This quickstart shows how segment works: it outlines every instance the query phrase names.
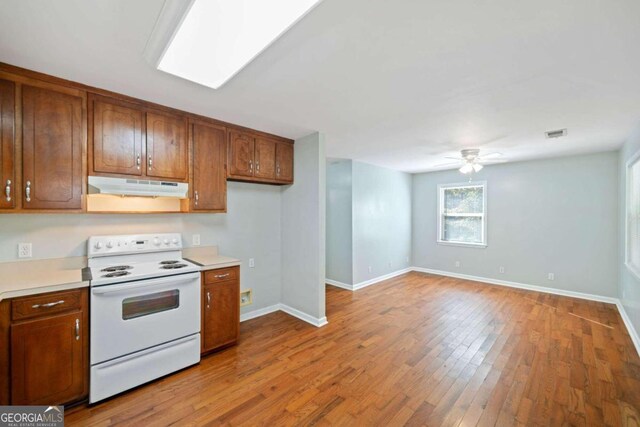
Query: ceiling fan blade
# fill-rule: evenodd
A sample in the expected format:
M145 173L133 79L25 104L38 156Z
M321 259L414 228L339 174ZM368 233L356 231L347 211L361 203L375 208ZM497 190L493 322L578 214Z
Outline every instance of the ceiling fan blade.
M499 152L489 152L491 153L482 154L477 158L481 159L491 159L501 157L503 154Z
M459 166L460 164L460 162L450 162L448 163L444 163L433 165L434 168L446 167L451 166Z
M484 164L489 164L504 163L508 162L508 159L494 159L486 160L482 159L477 163Z
M460 161L464 161L466 159L459 157L454 157L446 156L443 158L448 159Z

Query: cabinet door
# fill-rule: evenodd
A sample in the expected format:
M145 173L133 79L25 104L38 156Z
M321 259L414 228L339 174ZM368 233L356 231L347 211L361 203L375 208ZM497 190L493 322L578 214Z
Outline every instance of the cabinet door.
M10 209L15 207L15 101L15 83L5 80L0 80L0 187L2 191L0 195L0 209Z
M82 192L82 170L84 135L84 98L49 89L27 86L22 87L23 109L23 198L23 209L80 209Z
M294 147L292 143L277 143L276 154L276 178L279 182L292 183L294 175Z
M259 178L270 179L275 179L276 171L276 142L271 140L261 138L257 138L255 142L255 171L254 176Z
M242 132L231 131L229 134L229 162L229 177L253 177L255 139L251 136Z
M152 113L146 114L147 160L147 176L156 178L181 181L188 181L188 152L187 119L180 116Z
M144 132L144 112L134 107L121 103L110 102L105 99L93 99L92 104L92 116L93 122L92 138L93 160L93 172L97 173L118 174L137 176L143 175L142 164Z
M191 206L193 210L226 211L226 128L195 123L192 128L193 146L193 197Z
M203 285L202 305L203 303L202 348L203 353L237 341L239 332L239 283L236 281L226 281L226 282L207 284Z
M11 364L12 368L11 385L11 401L13 405L31 405L62 404L81 398L85 393L85 366L86 326L83 321L82 311L51 317L11 325Z

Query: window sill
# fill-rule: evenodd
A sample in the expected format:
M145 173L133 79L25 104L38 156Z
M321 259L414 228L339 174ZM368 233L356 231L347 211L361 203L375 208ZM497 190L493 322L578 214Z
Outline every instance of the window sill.
M438 244L441 245L449 246L468 247L482 249L486 248L487 244L466 243L462 242L437 241Z

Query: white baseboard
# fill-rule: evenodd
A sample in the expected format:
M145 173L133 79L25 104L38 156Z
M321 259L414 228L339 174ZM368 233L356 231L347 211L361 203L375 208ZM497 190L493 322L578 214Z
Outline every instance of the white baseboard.
M621 301L618 301L616 305L625 325L639 355L640 355L640 337L637 332L628 315Z
M317 318L310 315L299 310L282 303L280 305L280 310L290 315L300 319L317 327L322 327L328 323L326 316L321 318Z
M352 285L352 290L358 290L371 285L384 281L403 274L408 273L414 269L410 267L400 270L381 276L361 282Z
M245 313L240 315L240 322L246 321L252 319L268 314L275 312L280 310L280 304L275 304L270 306L259 309Z
M569 291L514 282L476 276L418 267L413 267L413 271L474 281L503 286L552 294L588 300L608 303L616 305L637 352L640 356L640 337L625 310L623 305L619 299L614 297L609 297L579 292Z
M540 292L589 300L614 304L618 304L618 299L614 297L609 297L586 293L562 290L556 288L552 288L525 284L521 283L496 279L470 275L450 272L419 267L413 267L413 271L426 273L443 276L457 278L503 286Z
M326 278L325 283L333 286L352 291L354 290L352 285L341 282Z
M239 320L242 322L266 315L278 311L282 311L292 316L318 327L322 327L328 323L326 316L322 318L317 318L284 304L279 303L274 305L252 311L241 315Z

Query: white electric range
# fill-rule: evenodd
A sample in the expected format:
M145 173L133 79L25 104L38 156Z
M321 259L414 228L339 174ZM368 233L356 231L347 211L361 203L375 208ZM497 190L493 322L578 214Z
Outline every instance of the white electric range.
M182 240L180 234L166 234L155 234L95 236L88 239L88 264L91 275L91 285L90 403L96 402L159 377L199 362L200 358L200 267L182 258Z

